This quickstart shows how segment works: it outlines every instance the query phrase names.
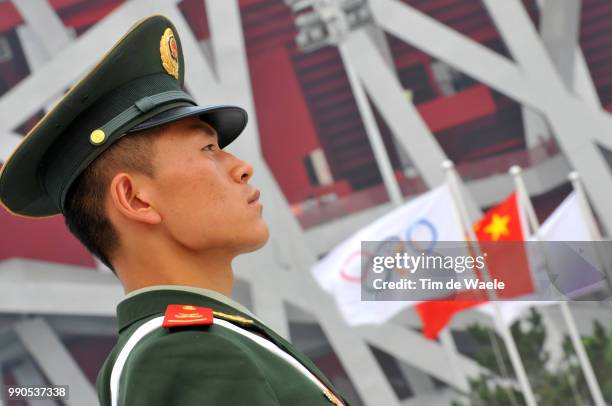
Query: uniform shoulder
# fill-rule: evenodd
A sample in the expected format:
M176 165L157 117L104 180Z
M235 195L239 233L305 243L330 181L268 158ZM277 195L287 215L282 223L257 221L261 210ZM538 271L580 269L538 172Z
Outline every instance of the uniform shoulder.
M147 367L184 368L183 362L189 362L188 367L198 368L202 374L210 373L215 374L223 373L235 376L263 377L251 352L245 347L237 334L233 333L222 327L211 325L209 326L185 326L156 329L135 346L126 363L126 369L140 365L146 365ZM215 366L214 370L210 367Z
M122 374L121 385L124 390L121 404L140 405L162 404L185 405L197 404L202 405L234 404L275 405L279 404L275 393L258 363L241 345L230 337L215 330L189 327L183 327L170 331L159 328L135 347L129 357Z

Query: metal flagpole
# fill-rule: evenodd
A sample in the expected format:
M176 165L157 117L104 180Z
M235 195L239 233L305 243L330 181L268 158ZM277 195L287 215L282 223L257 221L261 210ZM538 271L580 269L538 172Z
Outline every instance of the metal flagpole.
M567 325L571 340L576 351L581 367L583 373L588 385L594 402L596 406L606 406L599 384L597 380L576 326L575 322L568 304L565 300L560 300L559 304L563 317ZM540 226L532 204L527 191L522 175L522 169L518 166L511 166L509 173L513 176L517 192L519 205L523 205L530 225L534 234L536 242L541 241L539 233Z
M495 290L488 290L489 297L495 313L494 321L501 334L520 385L526 402L528 406L537 406L535 396L530 384L528 377L510 329L503 320L503 316L498 302L496 300ZM478 240L469 220L468 212L463 200L459 186L459 178L455 171L452 161L445 161L442 166L446 172L448 183L455 203L463 220L465 229L468 235L470 242L477 244ZM483 273L486 279L490 279L487 271L483 267Z
M397 181L377 124L373 113L365 92L358 76L355 70L352 66L343 44L339 42L338 49L340 54L345 68L353 94L366 130L367 135L377 164L382 176L384 184L390 200L393 204L397 206L403 203L403 197L399 185Z
M591 212L586 194L580 180L580 176L577 171L572 171L568 176L569 179L575 192L578 203L581 210L582 217L586 224L590 235L593 241L598 241L602 239L602 236L598 228L592 212Z
M487 330L496 362L503 377L507 379L510 377L499 346L495 336L488 328ZM446 181L450 191L452 200L452 207L455 219L458 223L464 232L466 229L466 219L459 210L456 203L456 199L453 195L453 190L448 179ZM504 385L513 406L517 406L518 404L511 388L506 388ZM445 173L453 166L453 162L449 160L445 160L441 166ZM445 333L449 330L445 327L440 333L440 337L443 345L446 339ZM469 386L467 381L464 376L463 379L467 386L466 392L469 388ZM456 347L452 343L456 355ZM453 336L448 333L452 337Z

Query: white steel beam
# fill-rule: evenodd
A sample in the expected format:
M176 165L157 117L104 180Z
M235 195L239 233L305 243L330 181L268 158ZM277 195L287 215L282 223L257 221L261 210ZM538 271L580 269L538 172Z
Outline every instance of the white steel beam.
M544 45L547 50L551 60L559 73L564 83L566 83L571 90L574 81L575 67L575 63L574 59L578 45L580 21L580 16L581 0L557 0L553 1L546 1L540 9L540 32Z
M47 0L31 0L27 1L17 1L13 3L30 29L34 32L38 39L42 44L49 56L54 55L60 52L72 41L72 37L55 11Z
M39 67L44 65L49 59L49 52L45 49L45 45L38 38L38 37L28 24L17 27L17 36L29 68L30 72L36 71ZM47 112L52 107L52 103L43 106L44 111ZM57 99L61 97L62 93L61 92L52 97L53 99Z
M601 103L587 64L583 53L581 49L577 48L575 52L575 67L574 90L578 96L587 104L596 109L601 107Z
M28 65L31 72L36 70L48 60L50 56L59 52L69 44L73 37L63 24L47 0L34 0L26 2L16 2L15 5L26 24L17 28L17 34ZM21 141L22 139L19 135L12 133L0 134L0 161L4 162ZM62 94L60 92L51 97L55 100ZM51 104L44 106L46 111Z
M253 302L254 313L264 318L264 322L280 335L286 339L290 339L289 325L286 308L282 296L276 293L273 286L266 280L261 280L256 278L251 281L252 288Z
M190 93L195 97L198 103L207 104L220 104L226 101L226 91L216 75L214 67L206 57L202 51L201 46L188 24L183 15L176 7L169 7L163 12L167 17L172 20L180 34L181 42L187 63L185 69L185 86Z
M404 378L408 383L415 397L418 397L420 395L428 395L436 392L433 380L427 374L416 368L403 362L399 362L399 367Z
M123 290L119 282L114 275L97 272L92 269L54 263L21 259L12 259L0 262L0 312L7 313L24 313L82 315L115 316L115 306L123 296Z
M25 358L17 365L10 370L15 379L17 386L44 386L45 382L33 362L29 359ZM56 406L56 402L52 400L27 400L23 402L28 406Z
M97 401L97 396L93 387L61 341L41 317L17 323L14 327L16 332L20 339L49 381L52 385L68 385L69 389L68 399L62 401L69 406L95 405Z
M19 144L22 140L22 137L10 131L0 131L0 162L6 161L10 155Z
M499 2L484 0L493 18L497 15L503 26L496 23L501 34L513 54L519 61L518 65L478 43L397 0L371 0L369 4L379 26L390 33L431 55L516 100L548 114L550 108L562 103L574 109L575 119L590 119L603 128L608 129L607 133L612 132L612 117L606 112L583 103L558 84L559 78L548 58L533 27L521 6L514 0ZM515 39L507 37L518 30L512 30L516 22L524 29L531 31L530 35L519 33ZM612 138L596 134L591 136L612 149ZM536 44L524 46L531 48L538 47L540 51L521 49L520 44Z
M378 50L381 54L383 59L393 74L397 77L397 73L395 70L395 65L392 53L383 30L382 30L376 25L371 24L361 27L372 40ZM403 144L399 142L396 136L392 137L393 144L396 150L400 164L402 169L412 168L414 166L409 157L408 153L405 149Z
M411 7L406 6L398 0L369 0L370 7L377 23L381 28L426 53L470 75L484 83L503 92L513 98L527 104L532 104L531 91L520 70L513 62L478 43L470 39L428 16Z
M49 315L44 317L52 329L60 335L72 335L84 337L108 337L117 338L117 323L116 318L112 317L73 316L57 315Z
M404 400L401 405L404 406L412 406L435 405L450 405L457 401L457 393L449 388L442 388L428 394L419 394L413 397Z
M609 114L595 110L588 104L584 103L569 92L548 56L544 47L520 0L511 0L500 2L485 0L485 4L500 33L513 54L525 71L529 81L536 85L542 99L540 105L547 117L557 139L565 154L572 165L583 177L586 189L608 233L612 233L612 213L609 209L612 205L612 195L600 193L601 187L612 186L612 176L608 165L594 141L605 141L604 145L611 145L612 139L609 135L612 130L612 120Z
M522 103L545 113L563 150L573 166L583 175L587 191L608 233L612 232L612 213L608 209L612 204L612 195L599 193L602 185L612 186L612 177L606 163L594 144L595 141L612 148L612 119L608 113L584 102L566 89L546 53L536 32L521 3L516 0L503 1L485 0L485 4L498 29L518 64L514 63L425 15L395 0L371 0L372 11L379 25L396 36Z

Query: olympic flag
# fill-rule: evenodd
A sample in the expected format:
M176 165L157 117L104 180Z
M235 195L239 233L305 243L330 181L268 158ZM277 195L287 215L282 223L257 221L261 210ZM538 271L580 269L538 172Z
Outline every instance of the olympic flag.
M434 243L438 241L461 241L465 239L454 209L449 188L445 183L395 209L369 225L359 230L332 250L322 259L313 266L312 273L320 286L334 297L342 315L349 325L374 324L381 324L388 320L404 308L415 303L406 301L361 301L361 241L387 241L392 240L419 241Z

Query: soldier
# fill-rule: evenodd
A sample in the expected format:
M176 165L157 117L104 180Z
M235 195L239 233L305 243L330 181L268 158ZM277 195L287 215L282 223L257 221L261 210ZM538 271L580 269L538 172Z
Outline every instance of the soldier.
M262 247L268 239L268 229L263 220L259 192L248 183L254 171L250 165L222 149L236 138L247 124L247 113L236 106L198 106L183 88L185 66L180 40L172 23L159 14L137 23L101 60L28 134L5 163L0 173L0 201L13 215L35 218L63 214L69 230L118 277L128 295L117 305L118 339L97 377L97 390L101 406L305 405L348 404L311 361L242 306L229 298L233 285L232 258Z

